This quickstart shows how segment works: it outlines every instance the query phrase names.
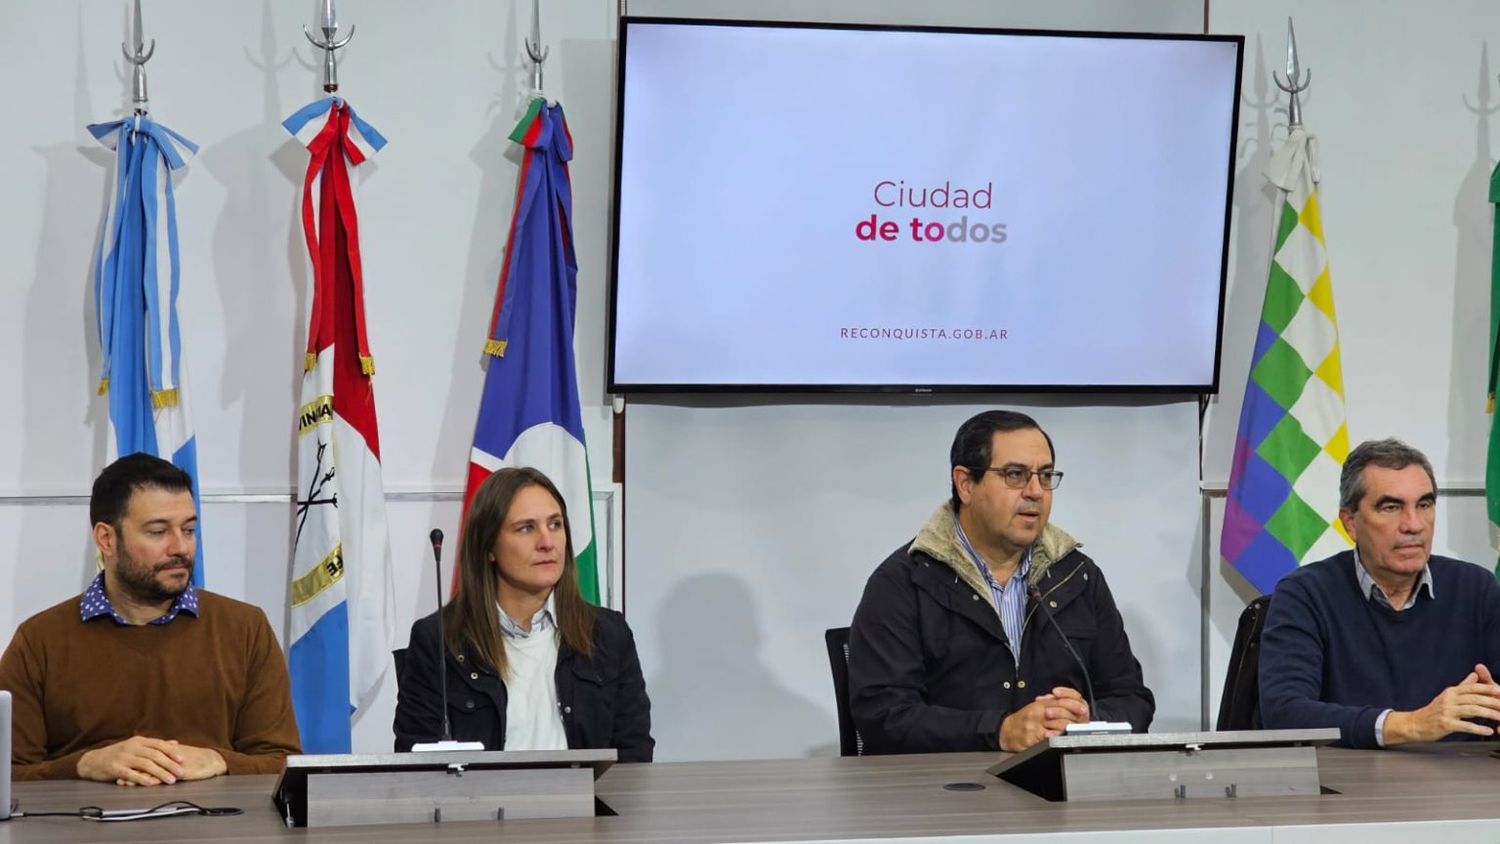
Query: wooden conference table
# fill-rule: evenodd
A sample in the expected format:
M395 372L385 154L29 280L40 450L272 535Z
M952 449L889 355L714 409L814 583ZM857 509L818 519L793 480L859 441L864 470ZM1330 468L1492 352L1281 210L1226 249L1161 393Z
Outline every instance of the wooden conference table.
M279 842L301 840L336 842L609 842L703 844L710 842L862 841L967 843L1035 841L1066 832L1068 841L1211 840L1216 842L1375 841L1500 841L1500 760L1487 754L1496 744L1450 744L1377 751L1318 749L1323 784L1341 793L1299 798L1190 799L1087 803L1049 803L983 773L1003 754L949 754L921 756L616 765L598 781L598 795L619 814L606 817L287 830L269 799L275 777L233 777L147 790L79 782L16 783L14 789L22 811L72 810L87 804L111 808L143 807L173 799L244 808L244 815L229 817L176 817L126 823L99 823L70 818L17 818L0 824L0 842L177 842L182 841ZM944 784L975 781L987 787L978 791L945 790Z

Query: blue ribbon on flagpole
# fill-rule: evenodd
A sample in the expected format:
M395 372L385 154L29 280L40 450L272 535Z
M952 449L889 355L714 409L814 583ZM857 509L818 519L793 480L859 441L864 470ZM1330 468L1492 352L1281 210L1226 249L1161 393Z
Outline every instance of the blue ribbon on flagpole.
M186 138L142 115L123 120L91 125L87 129L98 140L116 149L117 159L115 200L106 236L99 239L95 285L99 337L103 358L102 378L107 384L119 353L131 354L141 345L122 341L140 337L146 348L149 388L154 394L175 388L179 382L180 328L175 305L179 284L179 261L174 193L171 178L162 179L159 169L163 161L172 172L186 165L180 147L194 153L199 148ZM161 268L156 235L160 210L155 185L162 181L169 249L170 301L162 302L158 285L146 283L156 277ZM139 334L131 329L128 337L118 334L142 313L145 321ZM134 309L136 289L144 299L144 310ZM106 240L111 245L105 254Z

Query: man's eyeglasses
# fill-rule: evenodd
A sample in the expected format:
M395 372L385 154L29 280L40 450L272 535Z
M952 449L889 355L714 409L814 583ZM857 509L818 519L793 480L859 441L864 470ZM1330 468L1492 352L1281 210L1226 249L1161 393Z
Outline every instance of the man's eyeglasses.
M980 474L987 472L998 474L1007 486L1013 489L1022 489L1026 487L1034 474L1044 489L1054 490L1060 485L1064 472L1048 469L1034 471L1023 467L1007 466L1005 467L989 467L982 470Z

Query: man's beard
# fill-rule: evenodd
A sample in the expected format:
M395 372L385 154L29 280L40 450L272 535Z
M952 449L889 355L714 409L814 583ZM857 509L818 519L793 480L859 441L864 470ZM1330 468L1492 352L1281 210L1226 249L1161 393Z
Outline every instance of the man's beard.
M122 545L118 550L118 558L115 570L116 578L124 589L139 603L152 603L175 599L184 592L190 582L194 562L191 557L176 556L153 566L141 563L131 557ZM164 586L156 577L162 570L185 564L188 577L180 587Z

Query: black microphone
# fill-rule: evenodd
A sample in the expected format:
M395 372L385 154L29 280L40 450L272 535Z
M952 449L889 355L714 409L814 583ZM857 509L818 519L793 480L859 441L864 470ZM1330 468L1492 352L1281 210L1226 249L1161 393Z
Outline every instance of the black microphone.
M435 668L437 682L441 697L442 721L442 738L435 742L421 742L413 744L411 751L480 751L484 749L483 743L478 741L456 741L452 738L448 707L448 697L446 687L446 641L444 627L444 609L442 595L441 555L444 535L442 530L434 528L429 534L434 558L435 581L437 586L437 631L439 650L439 659Z
M437 615L438 629L439 659L436 667L437 679L441 695L442 726L443 730L440 742L452 741L451 729L449 719L445 676L446 672L445 658L446 644L444 629L442 591L441 558L444 535L441 529L433 528L429 536L433 551L438 610Z
M1090 709L1090 722L1099 721L1100 717L1092 686L1091 679L1086 665L1074 648L1043 600L1039 589L1034 585L1030 585L1028 595L1029 599L1034 602L1040 612L1045 616L1057 633L1069 653L1082 671Z

